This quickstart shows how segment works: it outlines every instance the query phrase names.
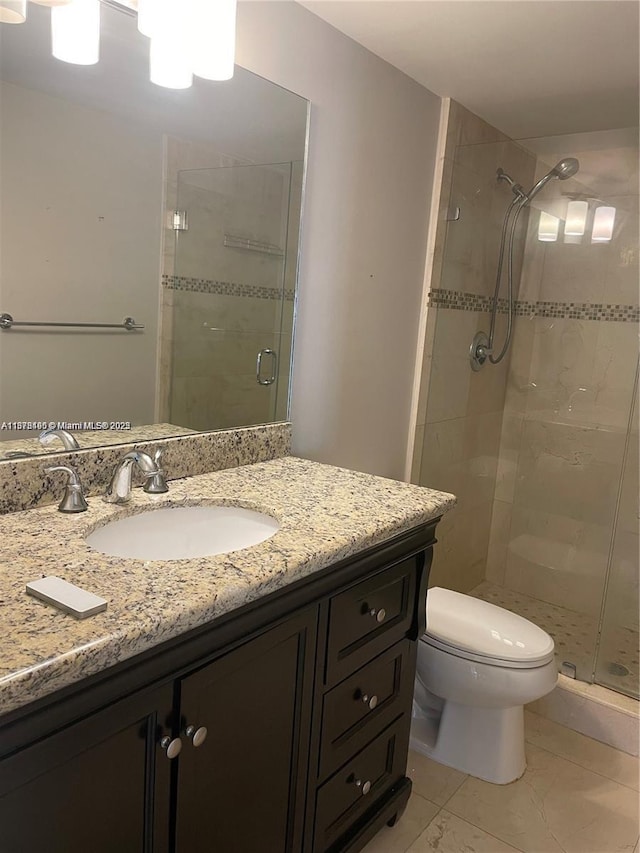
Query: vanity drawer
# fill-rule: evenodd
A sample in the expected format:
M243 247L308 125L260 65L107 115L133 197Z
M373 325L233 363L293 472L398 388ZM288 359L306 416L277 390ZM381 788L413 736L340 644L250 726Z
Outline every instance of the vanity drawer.
M404 775L405 769L409 725L403 717L384 731L372 742L346 764L318 790L316 802L316 815L314 839L314 853L322 853L327 850Z
M365 666L334 688L324 696L323 703L321 746L319 776L325 778L383 729L410 707L414 677L414 659L411 642L403 640Z
M326 685L335 684L407 634L412 622L415 602L417 559L414 555L333 597L330 602L326 674Z

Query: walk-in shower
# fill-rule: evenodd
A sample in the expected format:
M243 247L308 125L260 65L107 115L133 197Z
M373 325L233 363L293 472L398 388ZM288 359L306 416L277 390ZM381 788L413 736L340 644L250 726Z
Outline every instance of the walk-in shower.
M412 482L455 493L459 504L441 520L440 538L444 544L431 569L430 584L480 597L533 621L554 638L559 671L636 698L640 697L638 641L638 478L639 474L638 327L638 128L512 140L452 101L447 120L438 219L433 232L433 254L416 420ZM515 231L512 262L513 332L508 350L498 363L507 329L507 252L512 221L519 206L523 208ZM488 343L490 329L495 332L491 348L492 364L477 372L470 370L468 344L481 329ZM566 224L574 199L587 200L583 233L575 236ZM600 211L615 211L615 223L604 242L595 231ZM504 239L501 290L495 293L500 238ZM551 237L547 222L553 218L558 228ZM505 228L505 208L512 208Z
M489 334L479 330L474 336L469 353L471 366L474 371L479 371L488 359L493 364L500 363L508 351L513 331L514 304L513 283L514 245L517 222L522 211L552 178L565 180L575 175L579 168L579 160L569 157L561 160L527 192L501 168L497 168L497 180L507 182L510 186L514 196L505 214L502 228ZM494 338L499 295L501 284L508 233L507 258L507 331L504 344L498 354L494 356Z

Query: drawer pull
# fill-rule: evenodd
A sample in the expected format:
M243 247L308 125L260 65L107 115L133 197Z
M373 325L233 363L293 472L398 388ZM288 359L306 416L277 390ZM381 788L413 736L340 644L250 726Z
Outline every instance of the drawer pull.
M377 610L375 608L371 608L368 612L368 614L375 619L377 623L382 623L386 617L386 611L383 607Z
M356 778L352 774L352 779L353 783L360 789L362 796L366 796L371 789L371 782L368 780L363 782L362 780Z
M377 707L378 701L377 695L370 696L365 693L361 693L359 697L362 702L371 710L373 710Z
M185 728L185 734L192 742L193 746L197 748L203 744L206 739L208 732L207 727L198 727L190 725Z
M174 759L180 754L182 747L182 742L180 738L172 738L168 736L164 736L160 741L160 747L167 752L166 753L168 759Z

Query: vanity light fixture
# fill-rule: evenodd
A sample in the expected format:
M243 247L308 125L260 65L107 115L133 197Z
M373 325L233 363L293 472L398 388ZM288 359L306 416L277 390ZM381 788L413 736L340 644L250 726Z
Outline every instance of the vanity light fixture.
M69 63L83 65L92 65L97 63L99 59L100 31L100 0L73 0L66 4L53 6L51 10L51 23L52 53L54 57Z
M189 37L192 24L193 0L138 0L138 30L144 35L150 38L150 81L165 88L180 89L189 88L192 84L193 73L189 56Z
M137 28L140 33L150 38L153 32L155 13L159 5L152 0L138 0L137 5Z
M150 38L150 80L156 84L171 88L186 88L191 85L193 74L209 80L227 80L233 76L235 54L236 0L138 0L138 30Z
M594 218L592 230L592 243L609 242L612 238L616 212L616 207L602 205L596 208Z
M564 232L565 236L572 236L579 237L584 235L586 227L588 208L588 202L580 200L573 200L568 203Z
M167 88L176 89L186 89L192 85L193 73L185 51L177 48L177 39L169 34L157 34L150 39L150 80L157 85Z
M131 15L137 10L139 31L150 38L150 78L153 83L169 88L181 89L191 87L193 74L205 79L221 81L231 79L234 73L237 0L31 0L39 5L51 8L52 52L55 57L68 63L88 65L97 63L99 59L100 13L101 2L126 7ZM0 0L0 22L21 23L27 19L27 0Z
M542 242L556 242L558 237L560 219L557 217L547 213L541 210L540 215L538 229L538 240Z
M26 19L27 10L26 7L27 0L0 0L0 22L15 24L23 23Z
M234 72L236 29L236 0L193 0L195 7L192 47L193 67L194 74L202 78L215 81L231 80Z

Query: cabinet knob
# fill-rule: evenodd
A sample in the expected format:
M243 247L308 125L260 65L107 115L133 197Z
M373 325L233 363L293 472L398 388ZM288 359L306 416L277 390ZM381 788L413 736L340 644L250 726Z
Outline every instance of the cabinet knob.
M371 710L375 709L378 703L378 699L377 695L370 696L366 693L361 693L360 700Z
M375 619L377 623L382 623L386 617L386 611L383 607L377 610L375 608L371 608L368 612L369 615Z
M160 747L166 751L167 759L174 759L180 754L182 747L182 742L180 738L172 738L169 736L164 736L160 741Z
M366 796L369 792L371 788L371 782L368 780L363 782L363 781L359 779L355 779L354 783L360 790L362 796Z
M193 746L197 748L203 744L207 737L208 731L206 727L198 727L190 725L185 728L185 734L192 742Z

